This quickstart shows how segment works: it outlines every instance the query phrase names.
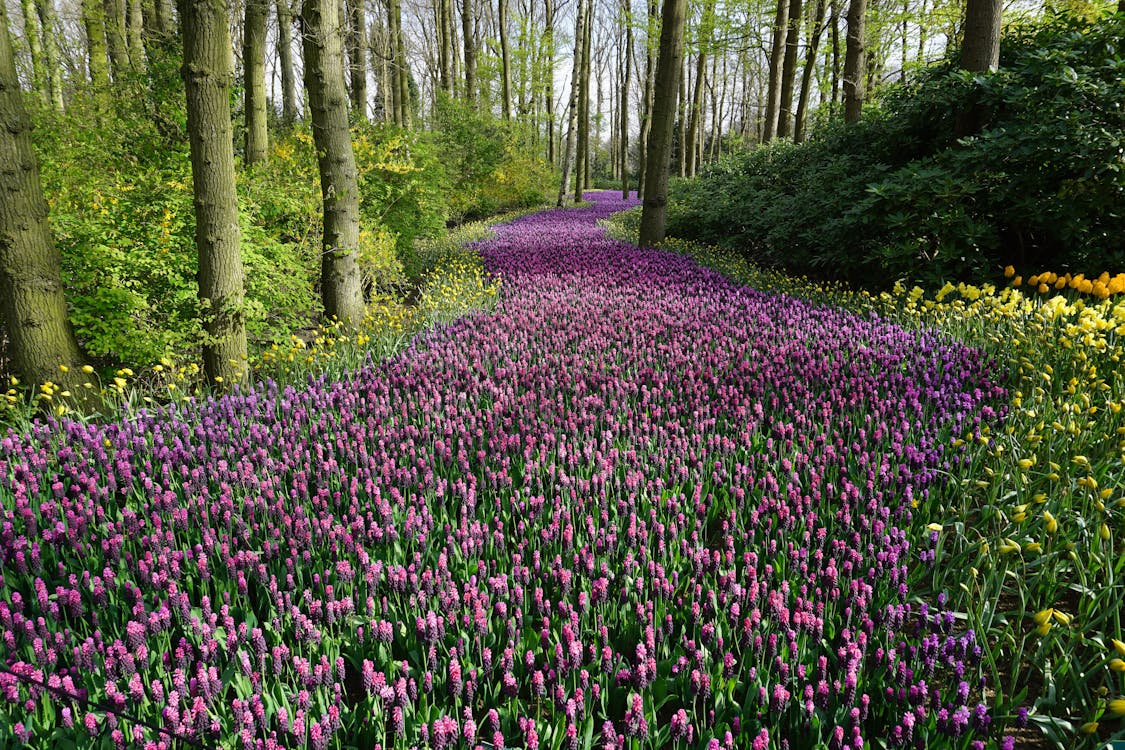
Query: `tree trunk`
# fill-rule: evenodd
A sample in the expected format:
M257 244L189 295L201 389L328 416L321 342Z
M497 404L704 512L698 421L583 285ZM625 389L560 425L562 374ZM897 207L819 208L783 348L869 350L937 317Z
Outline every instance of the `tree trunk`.
M142 72L145 68L143 0L127 0L127 41L130 60L135 70Z
M282 95L282 118L285 125L290 125L297 121L298 113L296 78L294 68L292 44L293 11L290 4L291 0L276 0L276 11L278 26L277 49L280 72Z
M377 21L372 23L368 30L371 64L378 85L375 100L375 116L377 121L386 122L393 121L394 116L392 86L390 75L388 36L386 28L382 26Z
M982 73L996 70L998 66L1002 8L1002 0L967 0L965 8L965 19L960 63L962 68L970 72Z
M579 60L577 78L573 84L578 88L577 131L574 202L580 203L585 186L584 181L586 173L586 150L588 146L588 130L589 78L588 41L594 18L592 12L592 0L577 0L586 7L583 11L585 20L582 29L582 36L578 41L576 50Z
M471 105L475 102L476 94L476 57L474 20L472 4L472 0L462 0L462 31L464 51L465 91L465 102Z
M831 84L830 115L835 116L837 105L840 101L840 82L842 76L840 54L839 23L840 13L839 4L841 0L829 0L831 9L831 71L832 77Z
M776 133L777 137L785 138L790 136L793 131L793 110L794 84L796 79L797 59L800 33L802 22L803 4L802 0L790 0L788 26L781 84L780 102L778 112L778 123Z
M544 27L544 39L546 60L545 83L545 100L547 119L547 163L554 165L556 161L555 112L554 97L554 76L555 70L554 59L554 24L555 0L545 0L544 5L545 18Z
M686 149L688 157L686 167L687 176L694 176L697 170L696 143L700 135L700 120L702 116L702 101L707 51L711 43L711 36L714 19L714 0L707 0L704 6L699 31L699 43L700 47L697 58L696 71L687 136L688 149Z
M844 105L844 118L846 123L854 123L859 121L865 96L866 67L865 28L867 0L850 0L847 15L847 33L843 77Z
M50 381L75 395L82 394L80 369L83 359L68 320L60 267L60 255L52 240L48 223L48 206L43 194L37 158L30 137L31 124L24 107L12 50L6 6L0 2L0 193L5 197L0 203L0 318L6 325L9 337L9 350L13 369L31 389Z
M646 35L646 59L644 91L642 105L642 120L640 134L638 172L638 198L643 199L647 191L647 158L648 144L651 131L651 115L655 92L655 75L657 48L653 41L660 27L659 8L656 0L649 0Z
M571 158L574 151L576 137L581 69L581 61L585 24L585 0L579 0L577 5L575 27L575 41L572 68L570 101L567 109L568 125L563 156L561 183L556 206L562 207L568 192L571 170Z
M400 108L399 125L404 128L409 128L412 119L413 103L409 85L410 75L405 48L405 39L402 27L400 0L391 0L392 16L392 41L394 52L396 80L398 91L397 101Z
M114 82L118 83L127 73L129 66L128 48L126 42L126 29L125 20L126 12L124 0L104 0L104 6L106 37Z
M60 66L56 33L56 18L54 9L53 0L36 0L37 12L43 34L43 41L44 61L48 78L48 85L49 101L57 111L62 112L65 106L62 89L62 72Z
M622 199L628 199L629 193L628 147L629 123L629 97L633 52L633 36L631 6L629 0L622 0L622 11L626 37L626 47L621 75L622 81L622 89L620 95L620 129L619 138L620 160L620 171L622 187Z
M781 102L781 94L785 52L788 33L788 17L790 0L777 0L777 5L769 67L770 74L768 84L765 115L763 126L762 141L767 143L776 136Z
M812 30L812 34L809 40L797 109L795 119L793 136L796 143L804 140L807 110L811 92L812 78L817 57L826 8L826 0L818 0Z
M203 308L204 328L207 335L203 348L204 370L208 383L224 388L244 380L247 373L247 342L243 315L244 281L235 180L229 90L232 74L230 66L229 4L224 0L181 0L180 13L184 49L182 74L185 82L195 208L199 295Z
M655 96L652 114L652 122L648 147L646 186L639 236L640 246L652 246L664 239L673 122L676 111L676 99L683 54L683 37L687 0L664 0L659 52L655 76Z
M95 96L105 95L109 88L109 69L107 59L107 52L105 18L105 12L101 0L82 0L82 17L87 39L88 67L91 86Z
M334 0L304 0L301 16L303 29L304 73L318 161L324 213L321 291L326 317L340 321L350 327L358 326L365 314L361 279L357 260L359 240L359 200L356 164L349 131L347 88L345 84L343 44L339 23L333 23L336 15Z
M678 114L677 118L678 126L678 142L679 152L677 160L678 174L681 178L686 176L687 129L686 125L688 108L686 86L686 63L681 56L681 67L678 79Z
M499 37L501 52L501 63L502 107L504 120L510 119L512 98L511 93L511 68L508 38L508 0L498 0L498 15Z
M38 20L32 0L21 0L21 7L24 24L24 34L31 60L32 70L31 82L33 91L43 101L47 101L49 96L49 89L47 81L47 76Z
M367 46L365 0L350 0L348 7L349 24L348 39L348 51L351 106L352 117L357 121L367 121L367 76L366 53Z
M264 162L267 157L268 143L265 65L266 29L268 10L268 0L246 0L243 40L245 141L244 163L248 166Z

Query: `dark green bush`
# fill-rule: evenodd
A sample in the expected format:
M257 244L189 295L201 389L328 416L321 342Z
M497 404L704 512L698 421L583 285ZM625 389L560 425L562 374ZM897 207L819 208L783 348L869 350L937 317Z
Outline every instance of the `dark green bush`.
M818 276L833 276L869 286L885 286L897 278L930 283L952 280L980 280L996 276L1004 266L1094 271L1125 266L1125 140L1125 88L1121 83L1125 62L1125 14L1092 21L1058 17L1039 26L1011 30L1002 43L1001 70L990 75L970 75L949 62L929 67L908 84L892 87L856 126L830 125L804 145L780 143L730 157L707 170L700 180L681 183L674 191L669 232L740 249L759 261ZM957 139L958 114L974 127Z

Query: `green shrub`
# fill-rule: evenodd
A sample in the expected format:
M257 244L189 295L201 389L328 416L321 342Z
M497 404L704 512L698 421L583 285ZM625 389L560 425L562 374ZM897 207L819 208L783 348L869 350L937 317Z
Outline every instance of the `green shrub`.
M1088 269L1125 266L1125 161L1121 156L1121 135L1125 130L1125 90L1120 83L1125 47L1125 15L1090 21L1059 16L1040 26L1013 29L1004 38L1000 71L986 75L970 75L949 62L929 67L907 84L894 87L855 125L830 124L805 144L778 143L723 159L698 180L675 185L669 223L671 234L739 249L760 262L815 276L836 276L867 286L887 287L897 278L933 285L949 280L980 280L997 276L1004 266ZM958 113L971 111L978 126L961 139L955 137Z

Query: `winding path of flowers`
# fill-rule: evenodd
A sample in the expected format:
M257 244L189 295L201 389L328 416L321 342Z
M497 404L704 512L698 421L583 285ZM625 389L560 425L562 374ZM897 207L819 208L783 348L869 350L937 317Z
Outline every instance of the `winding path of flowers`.
M320 382L300 391L268 389L100 427L66 422L0 440L0 655L0 745L15 737L41 747L93 734L110 746L171 747L173 735L209 747L754 747L862 747L875 737L893 746L967 747L995 741L976 668L981 649L951 616L912 600L907 581L927 562L928 550L907 544L911 503L960 458L950 440L997 418L989 405L1000 396L978 354L944 339L737 286L683 258L607 240L594 222L627 204L600 194L591 208L535 214L502 227L479 250L506 290L497 309L428 334L398 356L345 382Z

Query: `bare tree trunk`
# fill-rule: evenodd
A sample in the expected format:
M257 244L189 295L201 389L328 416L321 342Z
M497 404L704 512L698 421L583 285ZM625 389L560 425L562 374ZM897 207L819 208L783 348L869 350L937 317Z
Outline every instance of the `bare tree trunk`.
M840 84L842 76L840 52L840 38L839 29L840 9L839 4L841 0L829 0L831 9L831 73L832 77L831 86L830 115L835 116L837 109L837 105L840 101Z
M95 96L101 96L108 92L109 86L109 69L107 59L107 49L105 19L105 12L101 0L82 0L82 17L87 39L88 67L91 85Z
M304 57L304 75L316 147L324 210L321 291L325 315L350 327L358 326L365 313L361 278L357 260L359 241L359 201L356 163L349 132L348 95L345 82L343 42L334 0L304 0L301 13Z
M850 0L847 16L847 40L843 74L844 106L844 118L847 123L859 122L865 95L866 66L865 27L867 0Z
M690 112L690 117L686 139L689 145L686 150L687 154L686 174L690 177L695 175L697 170L696 143L701 131L699 121L702 117L702 101L707 53L711 43L711 38L714 21L714 0L707 0L703 8L699 31L699 48L697 60L695 80Z
M476 40L473 10L473 0L462 0L462 31L464 51L465 91L465 102L471 105L475 102L476 95Z
M245 138L244 163L249 166L264 162L267 158L268 142L265 67L266 25L269 8L267 0L246 0L243 42Z
M142 0L127 0L127 39L130 61L135 70L142 72L145 68L144 31L144 23L143 4Z
M31 60L32 68L31 82L33 91L44 101L48 101L49 91L43 51L40 34L39 23L33 4L33 0L21 0L20 4L22 12L24 25L24 34Z
M351 113L354 120L366 122L368 118L367 109L367 79L366 48L367 50L365 0L351 0L348 4L348 49Z
M657 60L657 46L653 44L653 37L659 28L660 22L658 0L649 0L646 35L646 61L644 90L642 102L642 118L640 134L638 172L638 197L643 199L647 191L647 160L648 144L651 131L651 116L655 93L655 71Z
M371 61L371 65L378 83L378 88L375 98L375 116L377 121L388 122L393 121L394 115L392 85L390 74L390 56L387 30L377 20L370 25L368 33Z
M104 0L105 25L108 48L115 83L119 82L126 74L130 64L126 39L126 32L125 19L126 13L124 0Z
M791 0L777 0L777 5L769 67L770 71L766 103L765 118L763 125L762 141L767 142L773 139L777 133L777 128L781 103L782 83L786 42L788 34L789 5Z
M411 104L410 99L408 70L406 70L405 47L401 22L401 5L400 0L388 0L388 22L391 52L393 61L392 77L393 83L393 99L396 124L404 128L409 127Z
M791 136L793 129L793 110L794 84L796 79L797 57L802 20L803 6L802 0L790 0L788 27L781 85L781 92L776 133L777 137L785 138Z
M800 142L804 140L807 110L811 92L812 77L815 66L826 8L826 0L818 0L812 30L812 34L808 42L805 65L803 70L801 88L796 114L793 134L795 142Z
M499 37L501 50L502 82L502 107L504 120L510 119L512 106L511 85L511 68L508 38L508 0L498 0L498 15Z
M687 1L683 0L664 0L659 52L655 76L655 96L652 114L652 125L648 147L646 187L639 236L640 246L652 246L664 239L673 122L676 111L676 100L683 55L683 38Z
M6 325L10 341L9 349L14 370L30 388L51 381L76 394L81 394L80 368L84 361L69 323L60 268L60 255L51 237L48 221L48 206L42 190L37 159L30 137L31 123L24 108L12 50L6 4L0 2L0 192L4 197L0 204L0 318Z
M296 79L293 60L292 39L293 14L290 0L276 0L276 11L278 26L277 47L281 81L282 97L282 120L287 125L296 122L298 117Z
M1002 6L1001 0L967 0L965 7L965 16L963 40L961 54L961 67L968 71L981 73L996 70L999 62L999 52Z
M678 145L679 151L677 160L678 170L678 175L682 178L686 176L687 130L686 126L688 109L686 85L686 60L681 56L681 67L678 80Z
M620 159L620 170L622 186L622 199L629 199L629 166L628 161L629 127L629 93L631 82L631 76L633 53L633 36L631 4L628 0L622 0L622 13L625 26L626 46L621 76L622 80L622 89L620 95L620 132L619 137Z
M48 88L49 100L56 111L63 112L65 105L62 89L61 72L58 51L56 18L54 9L53 0L36 0L37 12L43 34L43 46L44 62L48 79Z
M243 315L244 285L235 179L229 92L232 73L230 66L229 5L225 0L182 0L180 7L184 49L182 73L185 83L195 206L199 296L204 309L204 327L207 337L203 347L204 370L208 383L224 388L243 381L247 374L247 342Z
M544 40L546 60L545 83L545 91L544 95L547 120L547 162L552 165L556 163L557 151L555 128L554 82L555 62L554 28L555 0L544 0Z
M590 31L594 21L592 0L578 0L587 6L583 12L585 19L582 30L583 34L579 41L577 49L579 60L578 77L574 83L578 88L578 110L574 200L575 204L581 202L585 187L586 167L586 154L588 146L589 112L589 60L588 56Z
M563 157L561 182L557 202L557 207L562 207L569 190L569 184L571 172L571 159L575 146L581 83L581 65L582 49L585 30L585 0L579 0L577 5L575 27L575 39L571 81L571 91L569 104L567 110L568 124Z

